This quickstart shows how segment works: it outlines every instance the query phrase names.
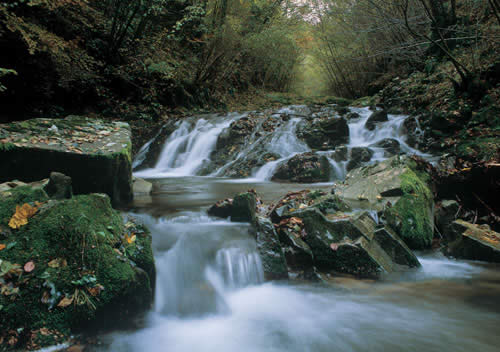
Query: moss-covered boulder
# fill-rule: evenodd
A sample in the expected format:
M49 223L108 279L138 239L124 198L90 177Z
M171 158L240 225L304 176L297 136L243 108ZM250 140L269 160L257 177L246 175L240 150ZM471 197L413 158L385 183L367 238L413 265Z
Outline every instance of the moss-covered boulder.
M302 183L327 182L330 178L331 167L328 159L324 156L318 155L314 153L304 153L296 155L281 165L279 167L273 176L271 180L280 181L288 181Z
M84 328L108 328L145 310L151 305L154 291L155 269L150 235L146 228L130 222L125 223L119 213L112 209L109 197L104 194L81 195L62 200L51 200L41 188L22 186L0 193L0 293L0 337L16 342L10 347L21 347L28 340L40 346L55 343ZM17 335L9 335L13 330Z
M46 178L54 171L62 173L72 178L72 186L74 194L105 193L109 195L113 203L126 202L132 200L131 134L128 124L117 122L107 122L100 120L75 116L71 116L64 119L36 119L0 125L0 157L2 164L0 171L0 182L16 179L26 182L30 182Z
M418 162L411 158L397 156L376 164L352 170L347 176L345 182L337 187L338 194L347 199L354 199L369 202L370 206L383 212L383 217L388 225L392 227L411 249L429 248L432 244L434 225L434 205L430 177L424 169L420 167Z

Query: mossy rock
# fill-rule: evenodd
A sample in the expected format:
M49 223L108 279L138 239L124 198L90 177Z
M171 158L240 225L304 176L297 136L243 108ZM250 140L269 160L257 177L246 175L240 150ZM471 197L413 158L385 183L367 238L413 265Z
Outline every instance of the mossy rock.
M8 137L0 140L0 157L2 161L2 167L0 171L0 183L16 179L26 182L36 181L49 177L51 172L56 171L71 177L74 194L104 193L108 194L114 204L129 202L132 198L131 134L128 124L117 122L110 123L95 119L89 119L77 116L71 116L65 119L36 119L0 125L0 130L8 131Z
M24 265L30 261L35 265L31 272L11 272L2 276L2 288L9 287L11 295L0 295L0 331L18 330L27 336L40 329L47 329L54 332L53 336L66 337L85 328L107 328L127 320L150 307L154 291L155 269L150 235L147 229L129 222L125 225L119 213L112 209L109 197L103 194L81 195L62 201L49 200L44 191L27 186L0 193L0 226L6 227L17 206L26 203L43 202L36 214L28 219L28 223L18 229L12 229L0 242L6 244L6 248L0 252L0 259L5 263ZM47 343L61 342L47 339Z
M434 223L433 222L433 213L434 209L433 196L428 183L426 180L427 177L415 170L408 168L400 177L402 195L393 206L387 209L384 213L384 217L388 225L394 229L410 248L415 249L421 249L430 248L432 244Z
M419 249L430 248L433 239L434 219L434 198L431 189L431 180L429 174L418 167L414 159L407 157L400 157L396 156L379 163L352 170L347 176L345 183L337 187L337 193L342 197L353 200L358 200L368 203L370 207L383 212L383 218L386 222L405 242L411 249Z
M301 238L312 250L314 266L321 272L332 272L354 275L360 277L378 277L383 274L419 266L418 260L397 235L384 228L383 234L375 222L367 212L363 213L330 219L326 218L316 210L311 209L294 212L293 216L301 219L304 226L304 231Z

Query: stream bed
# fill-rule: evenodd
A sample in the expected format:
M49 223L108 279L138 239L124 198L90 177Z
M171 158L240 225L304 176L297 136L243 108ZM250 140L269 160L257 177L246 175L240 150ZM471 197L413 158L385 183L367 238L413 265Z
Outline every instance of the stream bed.
M330 182L311 184L278 183L270 181L278 166L300 153L309 153L314 151L298 137L307 124L324 114L332 114L331 107L314 113L303 106L293 106L280 109L264 118L253 117L258 123L254 125L233 154L224 154L223 162L214 166L222 136L242 131L236 121L242 118L247 126L249 114L214 115L180 123L167 140L155 166L136 171L135 175L154 182L154 195L136 197L128 212L148 225L152 232L157 271L155 306L132 329L103 336L100 351L180 351L232 352L237 351L271 352L372 351L396 352L407 351L498 351L500 319L500 265L447 259L438 252L417 253L423 267L408 272L393 274L377 281L337 277L329 287L318 283L293 282L264 282L262 264L247 224L209 217L205 210L217 201L254 188L265 203L275 202L288 192L309 189L330 190L335 183L344 178L356 148L370 149L365 164L387 159L387 151L380 147L380 142L389 140L396 144L400 153L415 154L432 161L432 156L422 153L408 145L404 126L405 116L390 114L387 121L378 123L373 130L366 129L366 124L371 112L367 109L349 108L358 117L348 120L348 142L343 145L347 158L340 160L334 156L338 149L325 142L326 147L313 153L326 156L331 164ZM230 178L231 170L244 170L249 165L258 165L248 171L243 179ZM147 156L150 141L140 152L135 162L137 168ZM265 153L273 153L274 157L263 163L252 162Z
M301 351L497 351L500 320L500 267L495 265L446 259L438 253L418 254L423 267L418 270L386 278L379 282L341 278L331 287L307 283L263 282L262 270L253 239L248 234L248 225L210 218L206 214L207 205L234 193L253 188L267 201L272 201L288 191L327 185L299 185L264 182L250 184L215 178L184 177L155 180L162 193L136 199L131 211L152 229L157 268L157 281L155 305L135 330L114 333L104 337L102 351Z

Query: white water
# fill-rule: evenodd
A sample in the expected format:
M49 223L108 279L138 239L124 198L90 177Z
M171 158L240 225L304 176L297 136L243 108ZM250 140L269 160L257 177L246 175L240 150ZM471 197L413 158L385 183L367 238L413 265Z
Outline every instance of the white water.
M253 237L249 235L249 225L214 219L207 216L203 207L225 197L254 187L267 201L287 192L280 183L253 183L233 184L230 180L196 177L187 183L186 178L172 177L155 182L168 184L170 192L153 198L146 211L172 215L156 219L148 215L138 215L151 229L157 269L157 281L154 307L138 330L111 334L100 351L125 352L151 351L168 352L328 352L332 351L347 352L468 352L473 351L492 352L498 350L500 276L497 269L486 269L483 264L450 260L438 255L419 256L422 268L377 283L338 278L340 282L332 287L286 283L263 283L262 266ZM169 160L169 170L160 165L148 171L150 175L179 175L187 172L187 164L195 171L203 152L194 153L197 137L209 149L214 147L214 136L232 121L226 120L215 123L206 121L196 127L189 126L168 140L164 152L175 150L175 158ZM350 121L351 141L347 147L368 146L384 138L394 138L400 142L402 150L418 153L405 145L401 127L403 116L389 116L390 121L380 124L373 133L363 128L370 111L360 108L360 119ZM283 159L303 151L293 132L297 123L294 117L277 129L270 145L279 149ZM253 176L260 179L268 177L279 162L269 162ZM248 147L237 156L242 158L258 143L270 142L253 135ZM334 163L339 176L345 172L346 162ZM297 108L287 108L287 113L299 114ZM207 140L202 134L203 128L210 136ZM186 148L176 147L184 139Z
M481 285L467 281L481 274L485 269L473 263L457 262L439 256L419 258L423 267L414 274L410 281L380 284L368 284L362 289L337 289L310 285L302 286L263 282L261 265L255 250L255 244L247 234L247 225L212 219L200 212L177 213L173 218L155 220L148 216L140 216L152 229L157 262L157 287L155 307L147 317L144 327L136 331L112 334L106 351L134 352L139 351L268 352L387 351L391 352L410 351L461 351L496 351L499 314L494 311L482 310L462 301L474 296L472 289Z
M224 119L216 119L213 115L211 120L201 118L192 126L189 121L183 121L167 140L155 167L136 172L135 175L139 177L151 178L174 177L194 175L205 163L209 162L210 153L215 149L217 139L221 132L235 120L244 116L240 114L228 114Z
M248 114L233 114L223 116L211 116L207 118L200 118L194 125L187 121L180 123L179 127L167 140L156 166L150 169L143 170L135 173L137 177L154 178L189 176L195 175L210 162L210 155L215 150L217 139L224 129L237 119L248 116ZM252 153L272 152L280 156L277 160L271 161L254 171L251 177L245 181L261 181L270 180L279 165L299 153L309 152L310 148L296 136L297 125L311 112L308 107L296 105L283 108L273 113L270 118L275 119L277 126L271 135L264 133L262 127L263 119L246 141L245 145L235 158L214 172L210 176L221 176L229 169ZM374 144L384 139L390 138L399 141L401 153L420 155L428 158L430 156L410 147L406 142L403 123L407 116L403 115L389 115L389 121L378 123L374 130L370 131L364 127L372 111L367 108L351 108L352 112L358 113L360 117L349 121L350 140L347 146L349 156L353 147L369 147L375 153L369 162L384 160L387 156L383 148L373 147ZM344 179L347 172L347 161L337 162L331 158L332 151L317 152L327 156L332 167L333 179ZM144 158L151 141L149 141L140 151L137 158L134 162L134 166L139 165ZM281 118L284 114L291 117L286 123L281 123ZM319 114L329 113L324 108Z

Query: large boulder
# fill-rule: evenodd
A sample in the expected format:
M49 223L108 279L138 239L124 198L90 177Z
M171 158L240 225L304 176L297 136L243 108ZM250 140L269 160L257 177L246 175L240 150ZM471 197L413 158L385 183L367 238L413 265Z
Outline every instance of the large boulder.
M311 149L330 150L339 145L345 144L349 142L349 129L347 121L345 118L331 117L325 118L318 118L311 121L305 121L297 131L297 136L305 141Z
M374 130L378 122L384 122L388 121L388 115L386 111L384 110L379 110L374 112L373 112L368 119L365 124L365 128L369 130Z
M325 156L321 156L314 153L305 153L296 155L281 165L279 167L273 176L271 180L288 181L302 183L325 182L329 181L331 168L329 161Z
M154 290L155 270L150 234L147 229L132 222L125 223L119 213L112 209L109 197L104 194L79 195L69 199L51 200L42 188L27 186L16 187L0 193L0 299L0 338L10 339L19 349L29 339L39 345L55 344L73 334L88 328L104 328L131 318L135 315L148 309L152 303ZM17 334L6 337L13 330Z
M500 233L494 232L486 225L475 225L462 220L455 220L445 234L448 243L443 252L448 256L463 259L474 260L478 260L490 262L500 263Z
M392 227L411 249L422 249L431 247L434 231L434 205L429 174L421 169L416 161L410 158L393 157L384 161L368 166L352 170L347 176L345 182L337 187L338 194L345 198L368 201L376 209L383 211L383 217L387 224Z
M382 274L419 266L418 260L399 237L388 228L379 228L371 216L367 213L326 218L321 212L313 208L307 208L293 213L291 217L280 221L279 229L289 222L299 224L296 229L295 237L307 245L312 254L313 265L317 271L327 273L338 273L354 275L360 277L378 277Z
M63 119L36 119L0 125L0 157L2 164L0 171L0 182L16 179L26 182L30 182L46 178L54 171L72 177L72 189L75 194L104 193L109 195L113 203L129 202L132 198L131 135L128 124L119 122L106 122L102 120L73 116Z

